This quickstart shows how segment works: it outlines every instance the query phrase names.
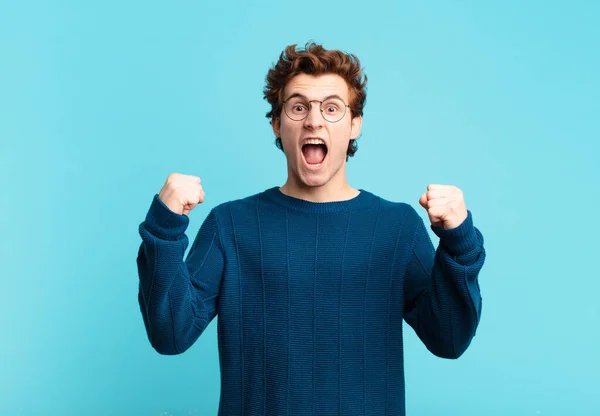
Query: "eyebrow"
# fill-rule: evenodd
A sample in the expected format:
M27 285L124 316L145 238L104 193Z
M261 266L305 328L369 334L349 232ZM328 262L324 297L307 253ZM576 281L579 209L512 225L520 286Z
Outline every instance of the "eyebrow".
M303 94L297 93L293 93L285 100L283 101L287 101L293 98L299 97L304 99L307 101L309 101L309 99L305 96ZM332 94L332 95L327 96L321 100L316 100L319 101L325 101L332 98L337 98L345 102L345 101L343 98L336 94Z

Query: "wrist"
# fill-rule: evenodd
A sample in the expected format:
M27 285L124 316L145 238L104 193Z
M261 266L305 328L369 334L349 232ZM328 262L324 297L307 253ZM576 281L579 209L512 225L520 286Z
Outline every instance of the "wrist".
M169 240L174 240L184 233L189 223L189 218L185 215L175 213L159 198L158 194L155 194L150 207L147 213L144 224L147 229L158 237Z
M451 254L457 256L470 252L480 243L474 227L471 211L467 211L467 217L456 227L450 229L446 229L436 226L431 226L432 231L440 238L440 244L444 246Z

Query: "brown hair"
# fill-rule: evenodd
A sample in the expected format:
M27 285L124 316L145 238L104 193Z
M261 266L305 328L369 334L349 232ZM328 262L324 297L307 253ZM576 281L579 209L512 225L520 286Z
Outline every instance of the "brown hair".
M268 72L264 89L264 97L271 105L271 109L265 116L275 123L281 116L282 108L283 92L287 82L297 75L302 73L310 75L336 74L342 77L349 86L350 94L350 109L352 117L362 116L366 100L366 91L367 77L363 72L359 60L355 55L336 50L327 50L321 45L312 42L308 42L303 49L297 49L296 44L288 46L281 54L278 61ZM358 147L354 138L349 143L346 160L354 155ZM281 138L277 137L275 142L277 147L283 151Z

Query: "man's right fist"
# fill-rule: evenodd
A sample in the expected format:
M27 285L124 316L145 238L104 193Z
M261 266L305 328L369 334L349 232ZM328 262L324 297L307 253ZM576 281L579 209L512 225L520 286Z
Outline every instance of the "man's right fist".
M198 204L203 202L205 194L200 183L201 179L199 177L175 173L171 173L168 177L158 195L161 201L172 211L180 215L188 215Z

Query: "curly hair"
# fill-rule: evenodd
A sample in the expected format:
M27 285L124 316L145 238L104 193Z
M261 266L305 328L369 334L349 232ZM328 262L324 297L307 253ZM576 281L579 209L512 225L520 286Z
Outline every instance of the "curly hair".
M297 49L296 44L287 46L280 56L278 61L268 72L266 78L266 84L264 88L264 97L271 105L271 110L265 115L274 122L280 119L282 110L283 91L286 85L292 78L301 73L311 75L335 74L341 76L349 86L350 94L350 108L352 117L362 116L364 107L366 103L366 92L367 76L363 72L359 59L354 55L338 50L327 50L322 45L312 42L308 42L303 49ZM358 146L355 139L351 139L348 146L346 161L356 153ZM278 148L283 151L281 138L277 137L275 143Z

